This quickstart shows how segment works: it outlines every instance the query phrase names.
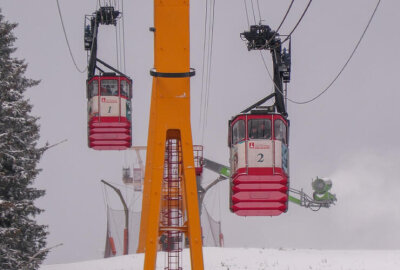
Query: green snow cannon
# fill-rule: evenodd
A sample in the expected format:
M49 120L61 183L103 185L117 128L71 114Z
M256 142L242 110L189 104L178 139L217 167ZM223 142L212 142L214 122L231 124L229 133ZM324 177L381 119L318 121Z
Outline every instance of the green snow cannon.
M312 181L312 187L314 191L313 195L313 199L316 201L320 201L333 202L337 201L336 195L329 192L329 191L332 187L332 180L316 177L316 179Z

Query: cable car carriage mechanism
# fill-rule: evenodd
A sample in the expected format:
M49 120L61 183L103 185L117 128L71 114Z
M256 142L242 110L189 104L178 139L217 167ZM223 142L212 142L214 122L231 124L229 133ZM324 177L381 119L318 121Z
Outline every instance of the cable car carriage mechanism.
M85 48L88 52L88 76L87 83L88 115L88 146L93 149L98 150L123 150L131 146L132 129L131 124L131 113L132 81L129 77L105 62L97 58L97 45L98 29L100 25L111 25L116 26L121 13L112 6L103 6L91 15L85 15L84 42ZM97 65L100 64L112 72L106 72Z
M272 55L274 72L273 77L275 92L233 117L229 122L228 143L230 150L231 181L230 186L230 205L231 211L240 216L276 216L288 210L289 173L289 156L288 146L289 122L285 104L286 90L282 86L290 81L290 50L282 49L282 43L277 33L272 31L267 25L252 25L249 32L241 32L241 38L247 40L248 50L270 50ZM272 106L260 106L272 98L276 100Z

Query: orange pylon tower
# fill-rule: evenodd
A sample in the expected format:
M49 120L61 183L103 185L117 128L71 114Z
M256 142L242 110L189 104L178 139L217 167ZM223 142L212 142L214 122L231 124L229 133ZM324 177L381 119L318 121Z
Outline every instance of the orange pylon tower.
M154 0L154 28L150 28L154 33L154 68L149 72L153 77L153 85L151 103L146 166L143 194L142 213L139 240L138 252L145 252L144 270L155 269L158 245L160 236L165 235L173 240L172 247L168 248L168 269L182 269L179 263L179 258L181 247L175 245L185 234L189 240L191 263L191 270L204 269L203 263L201 230L198 203L190 119L190 77L194 75L194 70L190 69L189 4L189 0Z

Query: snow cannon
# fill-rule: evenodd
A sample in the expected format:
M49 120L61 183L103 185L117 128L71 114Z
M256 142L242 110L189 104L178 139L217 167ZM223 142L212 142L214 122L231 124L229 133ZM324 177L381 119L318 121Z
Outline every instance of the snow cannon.
M329 179L316 177L316 179L312 181L312 189L314 190L313 195L314 200L317 201L324 201L332 203L336 201L337 201L336 195L329 192L331 190L332 186L332 181Z

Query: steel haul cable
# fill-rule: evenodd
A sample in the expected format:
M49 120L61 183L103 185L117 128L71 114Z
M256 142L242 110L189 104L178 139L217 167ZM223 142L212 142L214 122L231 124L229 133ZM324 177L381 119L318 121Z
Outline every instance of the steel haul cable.
M367 31L377 11L379 6L380 6L381 0L378 0L378 1L361 36L352 52L347 60L338 73L329 85L322 91L319 94L312 98L308 100L304 101L298 101L287 98L287 100L295 104L301 105L309 103L317 99L330 89L331 86L333 85L343 72L351 60L357 50ZM279 92L283 95L283 91L274 82L271 74L264 58L260 50L260 55L261 55L264 66L265 67L270 78Z
M249 17L248 13L247 8L246 0L244 0L245 10L246 16L248 27L250 27Z
M268 41L267 43L269 44L275 37L279 32L279 31L286 19L293 5L294 1L295 0L292 0L282 20L281 21L281 22L273 35ZM261 20L261 14L260 16L260 22Z
M56 0L57 5L58 9L58 11L60 19L64 34L65 38L69 51L69 53L74 65L78 72L83 73L87 71L87 66L85 69L81 70L78 66L73 55L69 42L66 32L66 31L63 20L62 15L61 9L59 4L59 0Z
M260 9L259 0L257 0L257 6L259 17L259 21L261 24L261 20L262 16L261 18L261 13Z
M277 34L285 21L289 13L294 2L294 0L292 0L283 18L281 22L276 30L276 32Z
M125 29L124 16L125 18L124 13L124 0L122 0L122 35L123 51L123 70L125 74L126 72L126 64L125 47Z
M367 31L376 13L381 2L381 0L378 0L378 1L374 10L361 36L352 52L347 60L338 73L332 81L323 91L313 98L310 99L306 101L296 101L287 99L293 103L298 104L300 105L309 103L315 100L328 91L332 85L333 85L343 72L351 60L357 50Z
M209 97L211 82L212 59L213 49L213 43L214 29L215 9L215 1L217 0L213 0L212 7L212 12L210 30L209 50L208 63L208 69L206 89L205 110L205 115L203 128L202 133L202 145L203 143L204 137L204 133L207 126L208 114Z
M115 36L116 46L115 44L116 48L116 55L117 65L117 69L120 70L120 63L119 59L120 61L119 49L119 45L118 30L118 25L115 29Z
M297 28L307 12L312 2L312 0L310 0L307 5L300 18L292 30L287 36L281 43L282 44L286 42L291 36Z
M253 0L250 0L251 4L252 10L254 21L255 24L257 24L255 13L254 9Z
M201 128L202 116L203 107L204 91L205 70L206 52L207 29L208 15L208 0L206 0L205 11L204 30L203 49L202 69L201 85L201 89L200 108L200 114L199 129Z
M215 8L215 0L206 1L206 15L204 29L205 29L203 49L203 61L202 86L201 97L200 118L199 125L201 136L201 143L203 146L204 138L204 134L207 124L208 109L211 80L212 59L213 45L214 22L215 14L214 12ZM209 2L210 7L207 6Z

